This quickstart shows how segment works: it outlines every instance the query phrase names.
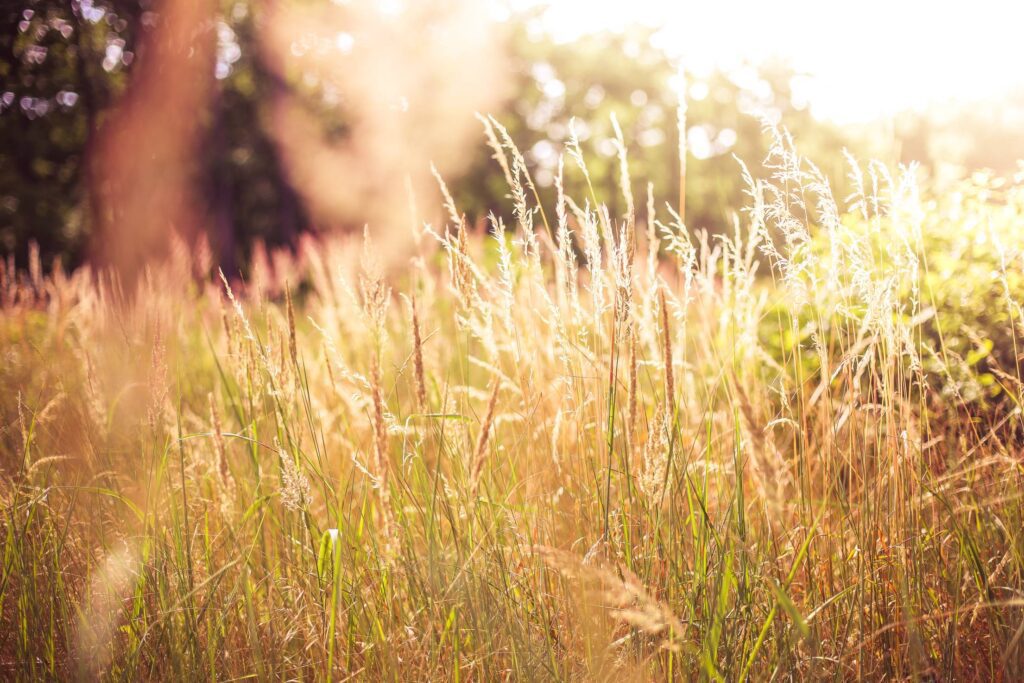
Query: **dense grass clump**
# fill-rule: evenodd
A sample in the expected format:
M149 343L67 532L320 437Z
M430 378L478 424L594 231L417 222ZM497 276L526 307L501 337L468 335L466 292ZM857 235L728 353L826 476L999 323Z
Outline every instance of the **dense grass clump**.
M304 245L296 259L281 255L241 283L192 275L204 265L183 254L150 271L130 293L108 273L4 269L0 331L0 508L3 520L0 667L4 678L287 679L591 680L830 678L1014 679L1024 674L1024 531L1020 354L1024 188L1012 184L933 199L920 196L912 171L851 164L854 195L841 211L824 177L778 132L765 180L747 176L750 198L730 236L691 231L673 209L635 200L622 143L619 180L629 212L612 217L590 197L562 196L540 196L508 136L487 119L489 138L511 185L512 213L492 216L490 235L473 234L448 198L448 227L416 229L412 268L390 277L381 271L371 239ZM584 155L572 140L564 173L587 174Z

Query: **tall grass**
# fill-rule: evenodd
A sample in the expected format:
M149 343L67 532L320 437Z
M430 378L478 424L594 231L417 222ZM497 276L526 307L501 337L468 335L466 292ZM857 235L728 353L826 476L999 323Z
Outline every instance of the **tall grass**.
M763 180L746 173L750 197L729 236L692 231L673 207L636 202L620 134L618 179L630 213L612 217L594 198L564 196L561 173L588 173L584 152L573 137L551 198L537 188L522 157L498 122L482 118L492 148L510 183L511 213L492 216L488 234L468 227L445 188L449 225L417 229L417 254L404 274L382 274L371 239L305 243L296 259L279 253L272 267L258 261L246 283L209 277L184 248L128 292L107 272L3 268L0 383L3 544L0 670L10 678L281 679L597 680L826 678L1011 679L1024 675L1024 529L1020 355L1024 186L987 184L990 189L922 199L912 171L850 163L854 197L840 210L825 179L778 130ZM964 260L933 267L931 246L948 235L1000 248L981 276ZM966 300L987 302L966 318Z

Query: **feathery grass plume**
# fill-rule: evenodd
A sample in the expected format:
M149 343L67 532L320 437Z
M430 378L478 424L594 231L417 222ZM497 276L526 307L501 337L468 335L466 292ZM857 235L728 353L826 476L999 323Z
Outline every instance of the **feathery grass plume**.
M424 371L423 354L423 342L420 327L417 304L417 298L414 293L410 298L412 331L413 331L413 349L414 371L417 399L420 410L425 411L428 406Z
M152 347L150 368L148 377L149 401L147 412L147 420L151 430L163 430L167 416L169 388L168 377L167 352L162 336L161 328L159 323L155 329Z
M586 287L591 293L591 309L592 323L595 334L603 335L601 321L606 311L606 277L603 265L603 253L595 215L589 209L582 212L581 234L584 261L589 277Z
M498 396L502 383L500 378L495 377L493 387L488 402L487 409L474 450L474 454L471 466L470 485L470 498L475 500L478 490L480 479L486 460L488 442L493 423Z
M373 429L375 438L377 463L379 470L378 474L382 480L386 480L387 445L386 441L387 433L384 414L383 385L381 359L384 340L384 320L386 313L389 290L378 277L370 274L371 271L364 270L362 281L363 301L364 312L370 325L374 341L370 356L370 372L369 385L372 395L373 411Z
M569 122L569 136L566 142L566 150L574 161L583 174L588 190L589 197L586 200L596 208L600 206L596 196L591 178L585 162L576 129L576 120L574 116ZM604 216L599 216L602 220ZM607 230L607 225L603 227Z
M661 239L657 242L660 246L663 239L665 251L676 258L684 278L684 292L683 303L684 307L689 304L689 293L699 267L697 250L693 243L690 233L683 222L682 217L670 206L666 206L668 211L673 220L668 225L655 220L655 224L661 229Z
M62 390L58 390L47 402L42 409L36 411L33 419L37 425L47 425L55 416L55 414L67 398L67 394Z
M310 499L311 491L311 485L309 480L303 472L296 458L285 451L281 444L275 443L281 466L282 485L280 491L281 503L288 509L295 512L302 512L306 507Z
M454 200L447 187L442 177L434 164L431 162L431 172L438 184L444 200L443 206L447 212L452 226L461 226L462 220L456 206Z
M567 200L564 190L564 159L560 154L554 183L556 188L556 214L557 232L556 236L558 251L555 260L556 288L560 307L572 311L574 323L578 321L578 310L579 306L577 286L578 268L572 232L569 228L566 207Z
M373 426L375 457L375 475L381 483L382 495L386 495L390 464L388 452L388 436L385 418L385 412L379 354L373 353L371 357L371 387L373 407Z
M625 223L619 230L617 251L614 244L610 243L612 253L618 252L618 258L612 261L617 264L615 276L617 281L619 302L621 309L621 319L629 325L632 318L633 294L633 273L636 246L635 223L636 215L634 199L632 191L625 142L615 112L610 115L615 136L613 141L619 160L619 184L626 204Z
M512 258L506 242L505 227L500 217L495 217L494 213L488 213L488 221L491 225L491 233L496 245L498 256L498 270L499 274L497 291L500 303L499 311L507 332L514 337L517 336L516 327L513 317L513 309L515 302L515 289L512 272Z
M488 278L477 266L469 253L468 231L463 218L454 239L449 235L442 236L431 230L429 232L445 249L450 277L450 286L455 296L456 311L455 320L459 329L467 329L478 338L488 351L492 358L497 358L499 350L493 319L493 306L481 296L480 291L489 287Z
M362 310L371 334L372 344L370 351L370 376L369 381L372 404L372 427L374 450L372 473L377 485L382 521L382 534L385 556L390 557L394 554L397 539L393 512L391 505L390 479L391 473L382 371L381 364L386 335L385 324L390 301L390 288L386 285L379 265L374 255L368 228L364 232L363 249L360 265L360 287L362 295Z
M635 327L635 322L631 319L628 325L629 355L628 393L627 408L627 434L632 446L636 446L635 433L638 416L638 372L637 349L637 333Z
M450 236L436 236L444 247L448 257L448 264L452 287L457 296L458 303L463 307L469 309L479 305L478 281L483 279L477 273L468 249L468 232L463 218L457 222L456 233L454 241Z
M631 261L629 259L629 250L627 242L627 230L625 225L620 227L618 242L613 244L611 250L611 265L613 269L612 275L614 279L616 288L616 325L626 323L631 319L632 311L632 298L633 290Z
M661 316L661 323L663 342L664 376L665 402L667 418L670 424L675 421L675 388L670 320L663 286L659 291L659 305Z
M513 179L507 157L502 146L494 132L494 128L489 117L488 118L476 112L475 117L483 124L487 143L493 153L492 157L499 165L502 171L507 186L512 187L513 183Z
M657 639L660 647L676 652L682 651L686 644L686 628L668 605L652 595L635 574L624 567L608 567L593 563L563 550L537 544L533 549L546 565L569 581L579 586L587 600L594 600L615 619L635 628Z
M249 322L240 303L236 298L222 270L218 270L219 276L224 286L226 294L243 326L245 333L245 338L252 342L256 342L256 338L253 332Z
M658 259L660 250L660 243L657 231L657 220L654 193L654 184L649 182L647 186L646 219L646 227L648 270L647 277L649 282L653 282L656 276Z
M295 317L290 287L286 283L285 287L286 301L286 317L288 328L288 350L292 365L296 373L299 373L298 354L296 336L296 330Z
M224 334L226 353L229 358L236 354L235 334L234 333L235 324L229 316L227 308L223 304L223 298L218 296L218 302L220 306L221 321Z
M664 406L660 405L655 408L649 427L647 439L643 446L641 467L637 471L637 485L640 491L644 493L650 505L657 506L664 500L665 486L668 473L668 461L671 426L670 419L666 414Z
M223 434L220 416L213 393L211 391L207 396L208 400L211 426L221 484L226 492L228 490L230 473L226 451L226 446Z
M16 400L17 414L17 420L20 430L23 467L27 471L30 466L30 441L29 430L25 414L25 406L21 391L18 391Z
M626 247L625 254L625 262L630 270L635 258L635 208L628 163L626 147L621 128L614 112L611 113L611 121L614 133L613 143L619 160L619 184L626 206L625 216L626 224L624 239Z
M849 167L848 178L852 185L851 193L845 198L849 212L858 213L864 221L868 221L868 207L863 172L857 160L849 150L845 148L841 151Z
M529 209L526 192L521 178L525 179L529 185L530 181L526 170L525 161L521 161L521 156L516 149L513 157L514 161L512 179L510 191L513 202L513 212L524 243L523 255L528 268L534 264L539 264L539 249L533 222L533 211Z
M775 443L773 432L765 425L765 420L758 415L758 407L762 402L755 403L750 397L739 378L734 373L732 377L734 390L738 400L743 427L752 444L747 450L754 464L754 480L762 498L777 512L786 497L788 487L791 482L789 470L782 454Z
M620 242L616 239L615 228L611 219L610 213L606 204L600 204L595 209L596 213L600 216L601 238L604 244L606 260L609 264L613 263L612 252L613 246Z
M497 130L504 145L511 155L513 160L511 177L513 181L513 189L518 185L518 176L521 174L532 194L546 231L544 235L546 240L550 241L555 235L550 225L538 192L523 156L505 127L492 116L487 116L491 123ZM549 243L550 248L554 251L554 245Z
M360 262L360 275L359 280L362 309L379 354L384 343L386 334L385 323L390 302L391 291L385 281L379 262L376 257L368 226L364 231L363 247Z

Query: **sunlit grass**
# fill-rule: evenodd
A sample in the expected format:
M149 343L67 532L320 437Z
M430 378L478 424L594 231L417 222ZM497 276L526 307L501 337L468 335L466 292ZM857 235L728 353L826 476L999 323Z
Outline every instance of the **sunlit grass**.
M981 179L946 197L921 197L912 171L851 164L855 194L840 211L824 178L777 132L767 180L748 178L750 197L730 235L713 237L688 228L672 208L634 197L624 155L618 175L630 214L611 217L590 199L538 194L520 154L485 120L496 155L511 181L511 207L496 207L489 235L472 234L447 194L450 226L418 229L418 253L405 273L382 274L371 239L305 244L294 261L283 255L241 283L202 275L183 248L169 264L151 269L131 294L107 274L3 270L0 383L3 534L1 670L16 678L279 679L591 680L829 678L1014 678L1022 673L1022 553L1020 356L1024 187ZM585 154L572 142L563 173L587 174Z

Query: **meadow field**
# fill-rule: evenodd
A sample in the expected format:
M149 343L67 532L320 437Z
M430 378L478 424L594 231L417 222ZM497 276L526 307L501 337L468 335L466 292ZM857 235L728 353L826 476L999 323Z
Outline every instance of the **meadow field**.
M0 506L2 537L0 676L6 679L277 680L1014 680L1024 676L1024 381L1024 275L1024 178L974 177L940 191L908 169L848 158L849 179L826 178L785 132L768 126L767 176L734 167L748 190L728 232L712 235L686 223L679 202L657 205L644 178L633 177L620 134L615 175L625 212L617 216L598 203L585 149L570 135L553 188L537 188L522 155L497 121L481 119L510 194L485 224L469 225L438 175L447 220L426 225L412 206L401 234L306 239L299 250L259 252L246 276L218 272L207 250L180 243L169 261L149 267L132 284L103 269L7 261L0 272ZM383 257L400 241L413 256L396 267ZM569 176L592 190L579 197L561 192ZM854 188L851 197L832 196L840 180Z

